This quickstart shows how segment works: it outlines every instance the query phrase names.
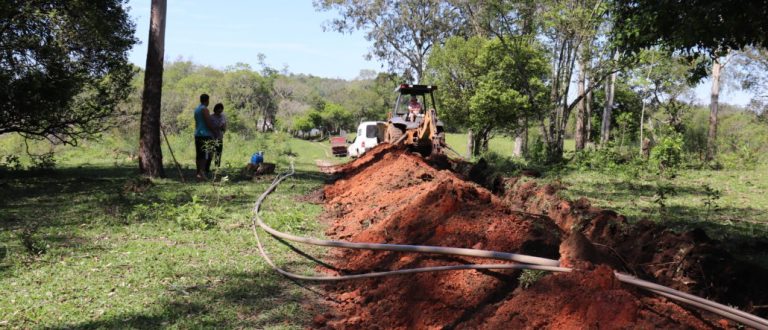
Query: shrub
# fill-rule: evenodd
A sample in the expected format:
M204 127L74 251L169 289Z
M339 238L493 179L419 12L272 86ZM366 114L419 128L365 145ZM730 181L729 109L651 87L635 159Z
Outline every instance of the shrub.
M522 166L510 157L504 156L492 151L488 151L483 153L481 157L483 159L490 165L490 167L501 173L510 174L515 172L519 170Z
M547 153L546 146L539 136L537 136L530 145L528 152L526 156L526 160L533 164L546 164L547 160Z
M23 169L23 165L22 165L19 157L20 156L11 154L12 155L5 155L0 162L0 169L10 170L14 171L18 171Z
M679 169L682 163L682 156L683 138L680 133L670 133L670 135L664 136L655 147L651 150L651 160L658 168L660 173L666 173L673 176L677 169Z
M723 167L730 169L735 169L754 170L757 166L759 162L759 154L760 156L759 148L752 148L748 145L740 145L735 152L727 153L721 153L717 159L722 163Z
M127 221L132 222L165 221L172 220L178 224L181 228L191 230L199 229L204 230L214 228L218 223L217 218L223 214L220 207L212 207L204 204L197 196L193 196L191 201L179 206L155 202L148 205L140 204L134 206L132 211L127 216Z
M37 238L37 227L24 227L17 235L20 240L22 245L27 253L31 256L36 257L45 254L47 250L47 245L41 240Z
M547 274L547 272L542 270L525 269L521 273L518 279L519 283L522 288L526 289L528 288Z
M30 155L32 163L31 169L42 170L50 170L56 168L56 160L52 151L39 155Z
M201 204L196 196L193 196L193 200L177 208L176 212L175 221L184 229L194 230L196 229L205 230L213 228L217 225L217 219L222 213L218 207L211 207Z

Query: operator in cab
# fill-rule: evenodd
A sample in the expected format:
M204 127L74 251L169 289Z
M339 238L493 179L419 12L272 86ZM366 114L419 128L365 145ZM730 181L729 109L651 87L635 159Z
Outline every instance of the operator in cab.
M415 121L417 117L421 112L422 108L422 106L419 102L416 95L411 95L410 100L408 104L408 120L411 121Z

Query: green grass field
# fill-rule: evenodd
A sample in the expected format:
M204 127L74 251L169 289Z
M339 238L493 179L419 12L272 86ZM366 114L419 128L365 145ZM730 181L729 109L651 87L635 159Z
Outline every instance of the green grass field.
M283 141L246 141L228 140L223 175L229 177L226 183L182 183L170 162L165 166L169 179L145 182L136 175L136 164L128 159L101 155L97 144L76 149L64 148L57 153L58 167L52 171L3 172L0 193L2 228L0 245L0 328L39 328L304 328L313 314L305 310L312 304L307 290L277 275L259 256L251 228L250 212L253 203L271 181L271 175L256 182L240 177L239 168L248 160L254 145L267 151L267 161L276 162L282 171L293 158L299 172L269 199L263 212L264 219L275 227L298 234L319 235L320 226L313 220L322 211L320 206L296 201L297 197L321 186L324 178L314 171L316 160L342 161L326 157L326 144L287 139ZM310 271L313 265L270 238L266 244L277 262L299 272ZM179 138L174 148L188 178L193 178L192 149L189 141Z
M497 136L489 141L489 151L502 155L510 156L514 148L514 139L506 136ZM464 155L467 153L467 134L451 133L447 133L445 138L448 145L456 151ZM564 151L573 151L575 145L573 140L566 140L564 143Z
M316 169L317 161L339 163L348 159L331 157L328 143L298 140L279 133L247 139L234 135L227 136L221 176L228 179L215 183L181 182L167 147L163 144L166 178L149 182L139 178L131 141L84 141L81 148L56 147L55 170L0 171L0 296L0 328L256 328L265 329L306 328L319 307L313 303L316 294L307 289L311 284L290 282L273 272L260 257L250 228L252 204L272 180L271 176L253 182L239 173L254 151L264 150L267 161L276 163L278 171L286 170L292 161L299 172L267 200L263 214L266 221L277 228L297 234L322 236L322 225L315 220L322 206L301 202L296 198L322 186L324 178ZM764 166L752 171L684 171L667 183L676 191L667 198L664 211L656 201L657 182L650 176L630 177L622 174L591 171L546 171L544 181L559 181L567 188L560 193L569 198L589 197L595 205L616 210L634 220L646 218L687 228L700 226L718 238L766 238L768 176ZM312 272L313 265L270 238L266 244L276 262L298 272ZM193 178L193 142L185 136L170 136L171 145L187 179ZM507 156L512 149L512 139L500 137L491 141L490 150ZM23 149L13 137L0 140L0 155L20 153ZM466 136L449 133L447 141L456 151L464 151ZM31 152L43 153L51 147L31 144ZM705 187L719 191L716 199ZM319 255L323 250L306 248Z
M699 227L706 229L711 236L727 240L733 235L744 235L750 237L768 237L768 200L764 196L768 189L768 167L761 167L754 170L683 170L674 178L663 184L671 188L662 208L658 199L659 181L652 175L642 175L638 177L627 177L623 175L597 172L593 171L583 172L572 171L552 178L561 182L568 188L560 193L571 200L586 196L597 206L615 210L633 220L648 219L686 228Z
M683 170L674 178L660 183L670 189L663 201L659 201L659 179L650 170L637 176L629 176L619 171L609 172L592 170L582 171L563 169L544 171L544 181L556 181L565 187L559 194L571 201L585 196L596 206L607 209L612 209L628 217L631 222L646 219L662 223L677 229L703 228L714 238L745 240L756 238L768 238L768 200L764 195L768 190L768 166L763 165L751 170ZM510 155L515 145L511 137L496 137L489 142L489 151L502 155ZM447 134L446 141L453 149L462 153L466 152L466 134ZM565 140L565 152L574 151L574 140ZM518 163L525 164L525 160L517 159Z

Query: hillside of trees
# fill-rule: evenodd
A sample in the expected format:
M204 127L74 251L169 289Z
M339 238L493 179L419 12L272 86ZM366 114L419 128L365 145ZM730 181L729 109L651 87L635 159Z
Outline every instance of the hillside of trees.
M198 96L203 93L211 95L211 104L222 103L228 117L230 131L249 136L260 132L283 131L296 133L316 128L326 133L338 133L340 129L351 130L361 120L384 120L393 98L395 79L392 75L363 71L359 78L351 81L324 78L301 74L280 73L268 67L257 69L241 63L222 69L218 69L184 60L179 60L165 64L162 105L162 124L168 134L191 133L192 120L191 112L199 103ZM135 131L140 111L140 92L144 74L139 68L133 81L134 92L122 106L128 117L124 119L126 132Z

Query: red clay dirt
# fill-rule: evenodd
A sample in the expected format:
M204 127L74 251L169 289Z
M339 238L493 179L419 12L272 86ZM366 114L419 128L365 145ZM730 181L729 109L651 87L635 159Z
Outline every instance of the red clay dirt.
M574 202L562 200L556 193L561 187L554 185L539 186L536 181L512 177L505 182L506 192L502 198L514 209L545 216L551 219L564 231L579 230L594 249L591 261L609 264L621 271L651 280L657 283L733 306L762 317L768 317L768 310L757 306L768 306L768 270L740 259L728 252L723 243L709 238L702 230L676 232L650 221L642 221L629 225L626 218L613 211L596 208L584 197Z
M460 329L539 328L562 329L611 328L721 328L718 319L704 318L700 313L618 282L613 274L613 268L634 267L624 259L600 248L620 238L618 226L611 225L618 217L594 217L581 226L582 231L570 231L586 212L603 212L590 207L586 201L571 203L554 199L555 187L537 187L533 184L506 181L506 193L500 197L448 169L439 170L419 156L389 145L380 145L355 161L336 168L332 183L324 187L325 217L330 223L326 233L329 237L350 241L462 247L519 253L562 260L561 264L581 269L571 273L549 274L534 282L521 285L521 272L512 270L486 271L469 270L418 274L341 282L327 287L332 312L315 317L313 326L319 328L344 329ZM495 260L420 254L338 249L328 256L329 262L343 274L471 263L501 263ZM595 239L602 239L597 246L591 242ZM444 161L437 168L446 168Z

